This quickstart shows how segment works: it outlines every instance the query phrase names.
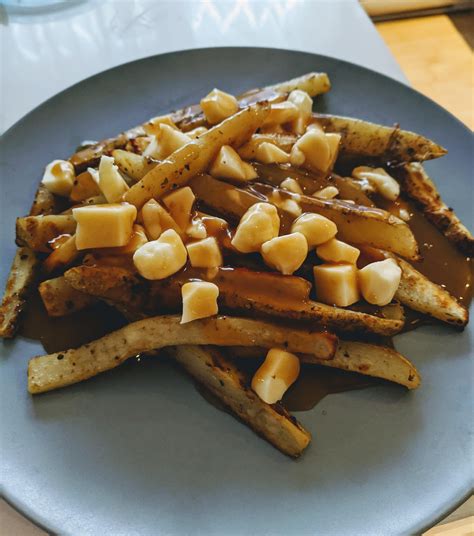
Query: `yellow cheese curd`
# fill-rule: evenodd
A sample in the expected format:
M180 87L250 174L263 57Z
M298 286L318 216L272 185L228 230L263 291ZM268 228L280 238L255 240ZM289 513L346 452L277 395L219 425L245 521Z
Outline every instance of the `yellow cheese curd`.
M176 231L169 229L161 234L161 236L156 240L148 242L135 251L133 258L134 265L142 277L149 280L159 280L167 278L180 270L186 264L187 258L187 251L179 235Z
M219 293L219 288L214 283L199 281L186 283L182 287L182 293L183 307L181 324L187 323L197 319L204 318L218 314L218 307L217 300Z
M273 404L281 400L284 394L288 389L298 378L300 371L300 362L297 356L289 352L276 348L272 348L267 354L265 361L259 368L253 377L251 384L253 390L258 395L260 399L269 404Z
M93 248L116 247L125 246L129 241L132 235L133 225L137 215L136 207L127 203L111 204L94 205L76 208L72 210L73 216L77 223L76 234L76 246L78 250Z
M355 265L351 264L323 264L313 267L317 300L327 304L342 307L346 307L358 301L360 297L357 281L357 269Z

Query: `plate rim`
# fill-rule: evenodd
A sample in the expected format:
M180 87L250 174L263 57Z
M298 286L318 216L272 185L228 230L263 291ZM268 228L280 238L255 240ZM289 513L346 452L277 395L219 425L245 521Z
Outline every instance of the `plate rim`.
M222 51L253 50L257 49L263 51L289 53L313 57L315 60L320 59L356 68L365 72L369 75L379 77L416 95L445 113L460 126L466 133L472 136L473 132L459 119L451 112L433 100L416 89L388 75L360 64L328 55L288 48L257 46L212 46L210 47L187 48L161 53L148 55L115 65L86 77L66 87L40 103L21 117L1 134L0 145L0 150L8 137L17 128L28 121L32 115L49 105L55 99L82 84L89 82L110 72L139 62L151 60L155 58L190 53L205 53L211 51L218 53ZM34 525L46 532L54 534L57 529L50 525L47 520L39 520L31 510L23 504L21 499L13 496L5 488L5 483L0 481L0 495L8 505L27 519ZM471 481L461 499L456 500L454 504L444 509L442 513L433 518L418 521L423 532L433 527L464 503L472 494L474 490L471 474ZM2 346L6 343L3 339Z

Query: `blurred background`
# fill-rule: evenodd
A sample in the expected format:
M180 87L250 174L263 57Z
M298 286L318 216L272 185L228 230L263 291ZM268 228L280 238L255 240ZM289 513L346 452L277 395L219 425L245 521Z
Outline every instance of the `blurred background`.
M362 0L362 5L375 23L377 29L395 57L411 85L446 108L472 129L474 124L473 103L473 81L474 1L462 0Z
M474 0L302 0L0 0L0 133L6 130L32 109L65 88L103 70L143 57L177 50L215 46L260 46L293 49L329 55L360 64L412 86L447 109L472 130L474 123L473 80ZM46 534L0 500L0 536L24 536ZM430 536L443 533L446 523L472 516L474 507L472 499L430 532ZM453 535L472 533L472 517L465 532L448 532Z

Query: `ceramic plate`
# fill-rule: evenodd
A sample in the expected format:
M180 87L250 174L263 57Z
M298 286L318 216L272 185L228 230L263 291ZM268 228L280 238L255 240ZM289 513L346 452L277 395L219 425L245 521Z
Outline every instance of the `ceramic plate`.
M50 531L65 534L149 535L166 534L202 534L211 535L262 534L378 535L418 533L454 508L468 495L472 486L472 329L459 333L445 327L426 327L396 338L396 348L411 358L421 371L424 385L415 393L390 385L328 396L311 411L296 414L315 437L311 446L298 462L288 459L228 415L204 401L188 379L172 366L151 360L136 366L125 366L73 387L32 398L26 392L26 370L29 357L43 352L40 343L22 337L2 343L1 374L1 472L5 497L19 510ZM349 63L318 55L270 49L216 48L166 54L130 63L94 76L57 95L26 116L5 134L1 147L1 282L2 288L14 253L14 218L27 213L44 165L53 159L70 155L82 139L103 139L153 116L193 103L215 86L236 93L316 70L328 72L334 88L317 102L317 110L359 117L386 124L400 123L404 128L426 134L449 149L449 155L426 165L444 197L468 225L472 225L472 134L450 114L415 91L391 79Z

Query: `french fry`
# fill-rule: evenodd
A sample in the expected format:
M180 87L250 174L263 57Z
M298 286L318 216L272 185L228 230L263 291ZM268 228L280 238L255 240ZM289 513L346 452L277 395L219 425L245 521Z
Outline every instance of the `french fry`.
M288 328L267 322L233 317L212 317L180 325L180 316L160 316L135 322L79 348L33 358L29 361L28 372L28 388L30 393L35 394L67 386L87 379L114 368L133 356L168 346L187 345L216 345L220 346L237 345L271 347L283 347L292 352L299 352L313 355L319 359L331 359L336 349L337 337L326 332Z
M353 118L324 114L313 114L313 121L319 124L329 133L338 133L342 135L340 150L341 155L354 155L375 158L388 162L405 162L422 161L441 157L447 153L446 149L421 135L395 127L384 126Z
M74 234L76 227L76 223L72 215L47 215L45 216L29 216L16 219L16 241L18 245L26 246L37 252L51 252L48 242L62 234Z
M401 182L403 191L422 209L424 215L452 242L464 253L468 256L474 256L474 238L470 232L461 222L453 210L444 203L436 187L420 163L412 163L404 166L398 173L398 177Z
M326 73L309 73L300 77L265 88L249 90L238 97L241 107L260 102L278 102L285 99L289 90L299 89L307 92L312 96L327 92L330 88L330 83ZM111 154L113 150L126 148L135 152L141 153L143 149L140 140L146 133L142 124L112 138L106 139L76 153L69 159L76 169L76 173L83 171L88 167L95 167L99 161L101 156ZM182 130L186 132L200 126L208 126L200 107L196 104L177 111L170 114L171 120Z
M409 389L414 389L420 386L421 381L420 376L415 366L403 356L392 348L359 342L340 340L334 358L330 360L320 360L316 363L312 356L309 357L308 362L359 373L366 375L380 378L403 385ZM301 355L301 361L306 363L306 357Z
M389 336L399 333L403 328L404 320L391 319L342 308L335 307L309 300L301 305L286 305L270 300L259 300L252 297L244 296L234 293L222 292L219 299L225 307L233 311L252 312L257 314L285 319L296 319L323 325L337 333L348 333L375 334Z
M393 348L361 342L340 340L335 355L333 359L316 361L312 356L299 355L300 361L306 363L322 365L383 379L403 385L409 389L418 388L421 382L419 373L413 364ZM257 347L233 347L228 350L232 356L240 358L257 359L265 355L265 350Z
M418 271L410 264L400 258L396 258L399 265L402 270L402 277L395 298L412 309L431 316L445 322L462 328L467 325L469 318L469 313L466 307L463 306L447 291L440 286L434 283Z
M92 176L87 170L77 175L74 181L70 196L71 201L75 202L75 203L87 200L89 198L100 195L102 194L98 185L95 181Z
M41 298L49 316L57 317L64 316L83 309L91 305L97 301L95 297L76 290L68 283L64 277L58 277L56 278L44 281L39 286L39 291Z
M8 277L0 309L0 338L9 338L13 337L18 327L19 318L25 304L25 297L36 278L36 274L40 264L35 254L30 248L24 247L18 247ZM40 184L35 194L34 200L30 209L29 216L35 216L49 215L56 212L58 208L58 199L48 190Z
M18 326L18 318L24 305L27 292L36 278L36 269L39 263L35 254L31 249L24 247L19 247L16 252L7 281L3 298L0 308L0 337L5 338L9 338L13 337Z
M252 191L239 188L215 179L206 174L193 178L190 184L197 198L219 213L237 220L244 214L249 207L258 202L266 201L271 202L271 197L274 192L278 192L282 199L293 199L299 204L304 212L312 212L320 214L334 221L338 228L338 237L345 241L355 244L363 244L391 251L409 259L418 259L418 247L412 232L406 223L392 215L380 209L351 204L338 200L322 200L307 196L296 194L261 184L252 184ZM280 214L283 222L288 219L289 214L280 209ZM290 216L291 221L295 216Z
M218 398L241 420L280 451L292 457L299 457L311 441L311 434L279 404L273 405L265 404L246 384L246 379L230 360L226 359L217 348L194 346L181 346L170 348L170 352L189 374Z
M326 92L330 90L330 84L329 79L326 73L309 73L294 79L263 88L250 90L242 94L237 97L241 108L260 102L276 103L285 100L290 92L297 89L308 92L313 97ZM197 127L208 125L199 105L193 105L178 111L171 114L171 118L180 129L186 132Z
M289 93L294 90L300 90L306 92L312 97L328 92L331 88L331 84L328 76L326 73L312 72L287 81L268 86L264 89L268 91L273 91L279 93Z
M275 273L257 272L242 268L236 268L231 271L225 268L217 271L209 280L219 286L218 304L227 311L248 313L279 318L302 320L311 325L320 325L340 333L345 332L371 333L388 336L396 334L403 328L404 320L403 315L383 317L331 306L309 300L310 284L304 279L293 276L284 276ZM167 311L178 312L181 307L181 288L184 283L194 279L207 280L206 270L188 269L184 277L179 274L162 281L145 281L125 269L96 266L78 266L67 271L65 277L70 284L78 290L107 300L118 305L129 312L146 316L152 316Z
M80 256L81 252L77 250L76 246L75 235L72 235L51 253L43 262L43 268L46 273L51 273L60 269L63 269L71 264Z
M35 195L34 200L30 209L29 216L36 216L47 215L55 213L57 209L57 198L48 190L40 184Z
M119 149L115 149L112 153L114 160L121 172L125 173L135 181L139 181L152 169L159 163L152 158L131 152Z
M99 162L102 155L110 155L114 149L124 147L130 139L145 135L145 132L142 125L132 128L114 138L109 138L96 143L73 154L68 160L73 164L77 175L78 174L84 171L89 167L96 167Z
M193 140L176 151L146 174L143 178L125 193L124 199L139 208L147 201L152 198L160 198L171 189L184 185L195 175L202 172L207 168L223 145L239 145L249 138L262 123L269 113L269 104L255 104L233 115L209 130L197 139Z

